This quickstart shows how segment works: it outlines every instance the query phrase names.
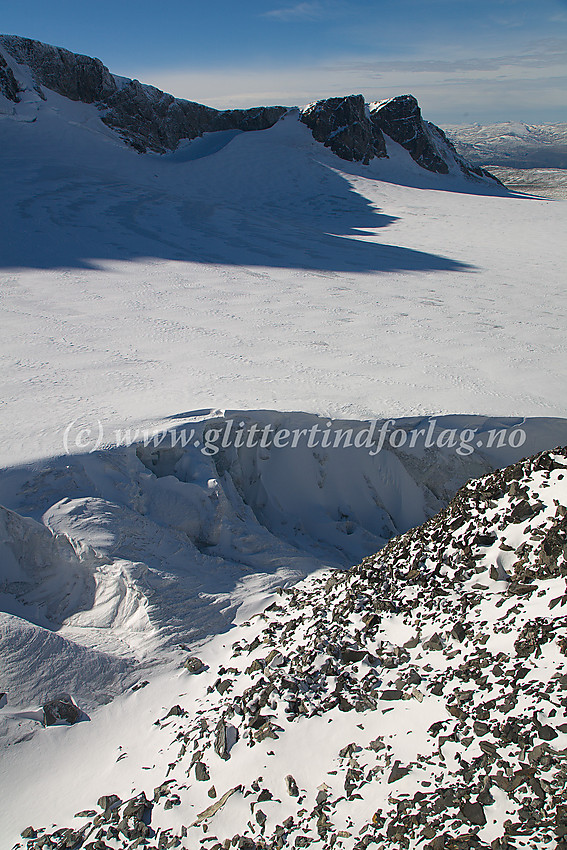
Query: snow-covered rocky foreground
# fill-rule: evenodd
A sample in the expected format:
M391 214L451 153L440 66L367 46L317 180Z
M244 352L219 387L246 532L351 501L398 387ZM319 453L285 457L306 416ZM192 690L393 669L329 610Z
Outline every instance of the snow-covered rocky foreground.
M321 109L289 110L268 130L226 129L183 141L170 153L138 153L101 119L99 107L54 93L1 45L0 50L0 267L2 395L0 449L0 847L12 847L26 826L31 847L210 847L232 840L235 846L366 846L372 838L388 847L546 846L546 835L565 829L561 792L564 687L564 452L545 456L468 488L440 515L465 482L567 442L565 248L566 203L510 193L488 177L465 172L443 136L429 126L430 165L447 164L447 174L427 170L385 132L384 149L366 165L337 158L300 119L307 112L319 132ZM44 727L46 700L68 693L67 710L84 722ZM120 99L131 88L157 105L163 93L108 76ZM361 98L347 98L340 107L366 109Z
M548 452L466 485L446 509L426 524L392 541L384 550L347 572L322 571L276 597L266 610L180 659L149 682L141 682L86 723L48 729L43 737L8 750L2 760L12 780L3 791L7 835L12 841L27 822L19 847L241 847L563 848L567 824L565 796L567 761L567 587L567 449Z

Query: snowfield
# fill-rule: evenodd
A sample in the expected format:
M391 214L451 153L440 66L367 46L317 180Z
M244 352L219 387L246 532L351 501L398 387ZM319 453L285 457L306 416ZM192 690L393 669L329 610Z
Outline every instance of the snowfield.
M233 662L231 630L275 600L274 592L308 578L300 593L318 597L323 568L346 569L437 514L468 480L567 442L565 244L567 202L520 194L452 171L444 176L423 171L397 143L387 139L388 159L374 159L368 166L342 161L316 141L293 109L268 131L214 133L183 144L172 155L138 154L101 122L96 108L51 93L42 101L28 78L24 101L16 105L0 96L0 276L2 389L0 507L0 719L3 846L11 847L27 824L65 824L99 794L150 794L166 778L171 745L156 719L180 700L183 712L217 712L208 696L218 677L210 672ZM209 817L203 811L229 790L216 826L223 839L243 830L251 813L243 786L256 770L285 802L266 819L268 830L297 813L297 797L281 781L309 745L322 752L300 773L301 797L316 805L317 790L339 795L326 717L294 724L288 749L267 734L260 763L250 749L237 764L221 757L215 794L204 783L188 805L204 840ZM245 429L352 431L362 446L308 445L304 433L296 446L220 444L229 422ZM77 726L42 729L41 703L59 692L70 692L86 715ZM353 847L350 819L369 818L377 807L363 796L337 810L338 846ZM440 709L435 695L405 705L403 729L418 730ZM479 629L493 617L501 587L491 587L474 618ZM200 679L178 669L188 652L200 654L209 669ZM560 471L548 483L559 501L546 500L546 522L566 500ZM358 711L340 718L341 747L349 745L361 721ZM163 811L161 829L178 830L187 823L174 803ZM386 639L394 646L406 641L407 624L393 616ZM492 841L509 811L497 791L498 815L482 834ZM387 424L398 440L361 439L365 428ZM394 747L397 759L415 760L419 752L399 736ZM390 709L373 734L393 735L397 722ZM483 567L507 567L506 557L492 552ZM216 452L203 451L210 428L217 429ZM236 632L259 637L261 620ZM268 768L271 747L277 748L277 770ZM546 657L547 672L559 657L556 647ZM548 594L534 615L547 617ZM451 743L450 770L461 756ZM254 814L255 838L263 825Z

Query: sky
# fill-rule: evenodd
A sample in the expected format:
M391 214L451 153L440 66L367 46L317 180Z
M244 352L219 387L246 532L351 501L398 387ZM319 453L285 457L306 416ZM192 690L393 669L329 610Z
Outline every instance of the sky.
M141 80L178 96L221 108L274 104L301 105L326 97L362 92L368 102L410 92L418 98L426 118L442 125L512 121L535 123L567 121L567 0L333 0L244 0L206 3L201 0L169 0L161 6L153 0L101 0L83 5L67 0L28 0L22 5L0 0L0 31L34 38L101 59L114 73Z

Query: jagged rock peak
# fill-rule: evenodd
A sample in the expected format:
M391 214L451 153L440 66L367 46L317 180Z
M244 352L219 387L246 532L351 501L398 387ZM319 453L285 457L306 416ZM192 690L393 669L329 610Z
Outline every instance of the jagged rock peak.
M423 120L420 107L415 97L408 93L380 102L370 103L369 111L373 125L406 149L419 165L432 172L447 174L449 170L449 164L452 159L465 175L471 177L483 177L499 182L493 175L481 168L473 166L461 157L443 131L434 124Z
M444 174L448 173L449 168L445 160L441 158L431 137L433 125L426 124L423 120L418 102L412 95L407 94L395 97L383 102L371 103L369 108L372 124L404 147L418 164L430 171Z
M289 110L281 105L220 111L198 103L175 97L152 86L114 75L100 60L30 39L11 35L0 36L0 47L7 56L0 55L0 93L16 104L20 99L17 66L26 66L33 77L35 89L43 100L46 96L43 87L71 100L97 105L101 120L138 151L164 153L177 149L181 140L191 140L205 133L223 130L263 130L271 127ZM442 130L422 119L420 107L413 95L403 95L368 106L361 94L319 100L300 110L299 120L311 129L314 138L328 147L341 159L367 164L374 158L388 156L386 136L403 146L419 166L429 171L442 174L460 171L469 177L497 179L481 168L472 166L459 155Z
M386 156L386 146L384 138L380 130L375 131L368 114L363 96L359 94L322 100L310 104L301 111L300 120L310 128L315 139L328 147L341 158L350 161L360 161L366 164L373 158Z

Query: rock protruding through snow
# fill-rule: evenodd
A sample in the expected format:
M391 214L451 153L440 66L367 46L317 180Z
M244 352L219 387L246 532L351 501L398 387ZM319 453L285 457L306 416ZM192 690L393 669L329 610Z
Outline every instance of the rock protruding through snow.
M428 171L441 174L448 174L450 170L459 169L466 177L497 180L490 173L479 167L470 165L457 152L442 130L435 125L423 120L418 102L412 95L401 95L382 102L366 104L361 94L322 100L310 104L301 111L300 120L310 128L315 139L331 149L336 155L345 160L361 162L367 165L374 157L388 157L386 137L401 145L418 165Z

